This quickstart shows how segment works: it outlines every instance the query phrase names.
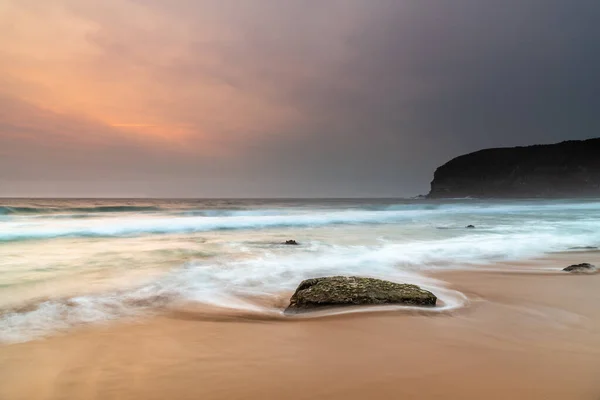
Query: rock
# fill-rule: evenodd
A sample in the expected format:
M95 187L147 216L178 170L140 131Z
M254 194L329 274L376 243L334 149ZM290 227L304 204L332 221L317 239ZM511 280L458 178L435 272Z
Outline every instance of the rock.
M305 280L300 284L290 300L290 304L287 310L295 310L312 309L322 307L358 305L369 305L400 304L426 306L435 306L437 298L434 294L415 285L409 284L401 284L373 278L334 276L309 279Z
M592 273L597 272L597 268L595 266L588 263L581 263L583 264L578 264L569 266L563 269L563 271L565 271L573 273Z
M454 158L436 170L434 176L428 198L461 198L465 197L486 198L572 197L600 197L600 138L581 141L568 141L556 144L523 147L486 149Z
M299 243L295 240L287 240L282 244L289 245L299 245Z
M473 225L469 225L465 227L469 229L473 229L476 227Z

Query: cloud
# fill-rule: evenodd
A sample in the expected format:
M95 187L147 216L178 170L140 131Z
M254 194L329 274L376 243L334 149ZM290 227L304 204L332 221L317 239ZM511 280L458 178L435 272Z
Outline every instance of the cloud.
M3 23L12 22L0 42L0 94L13 103L0 112L0 143L13 154L0 161L4 171L29 170L30 188L52 171L53 179L76 176L77 183L62 182L56 186L69 191L90 190L85 178L103 179L102 190L127 195L135 181L136 191L156 196L370 196L410 195L426 191L434 168L455 155L483 147L520 145L596 136L600 123L595 114L598 107L600 29L594 21L600 7L596 1L510 0L499 3L464 0L440 2L382 0L371 2L356 0L298 1L253 0L246 2L130 0L61 0L51 4L30 0L12 1L5 8ZM57 142L76 154L93 154L89 163L56 152L44 153L41 146L57 147ZM45 171L31 170L22 163L33 152ZM14 183L26 178L4 172L0 178Z

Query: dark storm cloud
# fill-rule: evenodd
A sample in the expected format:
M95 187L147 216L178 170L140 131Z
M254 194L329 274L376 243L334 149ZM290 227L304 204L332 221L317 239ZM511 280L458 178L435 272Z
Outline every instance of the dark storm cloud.
M380 190L406 184L423 192L435 166L456 155L484 147L534 144L597 136L600 131L599 108L600 76L600 28L596 23L600 10L599 2L519 1L497 2L461 1L439 2L376 2L378 10L372 14L371 20L347 39L353 54L319 84L290 93L290 97L320 117L319 131L331 133L328 137L311 137L311 148L324 148L321 165L311 162L311 168L328 171L333 164L351 173L337 172L351 186L353 174L362 172L366 175L362 181L385 177L377 184ZM299 156L292 168L298 168L303 161ZM340 76L347 85L329 85L339 81Z
M522 145L591 137L598 134L600 123L597 117L600 61L600 30L595 23L600 13L600 3L589 1L571 3L563 1L509 1L501 2L461 1L416 2L376 1L364 10L359 23L343 37L343 50L332 64L323 63L323 55L313 46L302 46L302 30L297 25L307 14L296 14L291 26L262 24L245 32L244 47L225 47L216 49L229 63L210 73L233 85L252 85L252 89L299 108L310 118L290 129L291 134L262 144L260 170L275 168L299 189L294 196L311 187L310 193L377 194L406 194L425 190L435 166L456 155L484 147ZM294 74L297 64L322 69L305 80ZM276 13L274 19L290 16ZM284 182L285 191L293 190Z
M112 8L99 9L93 2L66 2L73 12L101 27L87 38L101 52L97 62L104 80L141 71L159 85L148 91L143 103L155 114L212 132L210 138L232 152L224 156L188 153L162 148L160 152L137 143L113 141L113 149L97 150L98 160L104 155L117 159L108 165L92 168L104 187L127 194L130 186L111 185L111 175L125 174L141 188L137 192L155 196L376 196L410 195L426 192L435 167L457 155L484 147L523 145L599 136L600 55L600 3L596 1L521 0L493 1L462 0L446 1L292 1L204 2L188 1L158 2L132 2L146 10L164 25L133 27L127 12L117 18ZM210 107L212 93L233 93L224 100ZM62 162L41 157L53 169ZM219 88L202 97L202 86ZM189 142L189 148L202 147L203 140ZM127 157L116 156L124 148ZM207 101L209 106L199 107L200 101Z

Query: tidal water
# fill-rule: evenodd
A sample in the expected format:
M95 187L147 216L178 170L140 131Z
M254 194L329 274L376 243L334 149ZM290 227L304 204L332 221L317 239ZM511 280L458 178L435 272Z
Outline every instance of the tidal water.
M84 324L98 323L147 314L183 303L260 313L282 313L285 299L304 278L331 275L360 275L418 284L439 294L441 308L461 307L466 298L425 275L430 270L488 268L502 262L534 259L554 252L571 251L600 245L600 200L558 200L486 201L467 199L442 201L389 199L264 200L178 200L2 199L0 203L0 341L11 342L25 341ZM286 239L298 240L299 246L282 245Z

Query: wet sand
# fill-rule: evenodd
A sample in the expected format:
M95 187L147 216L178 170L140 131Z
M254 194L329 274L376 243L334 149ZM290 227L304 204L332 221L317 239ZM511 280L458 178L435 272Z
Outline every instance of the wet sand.
M471 302L463 309L439 314L389 312L286 321L233 318L218 320L195 318L189 313L172 313L135 322L123 322L85 328L34 342L0 346L0 400L86 399L228 399L561 399L600 400L600 274L584 275L461 271L435 274L451 287L466 294ZM558 256L542 264L557 267L583 261L600 262L599 253Z

